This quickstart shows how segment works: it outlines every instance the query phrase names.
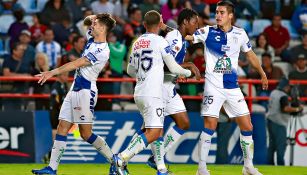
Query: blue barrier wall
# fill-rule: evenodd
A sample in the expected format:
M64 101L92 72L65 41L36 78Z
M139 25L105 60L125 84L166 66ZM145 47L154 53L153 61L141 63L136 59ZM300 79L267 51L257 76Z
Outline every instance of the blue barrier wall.
M127 145L136 131L141 127L143 120L138 112L95 112L96 119L93 128L94 133L104 137L114 153L122 151ZM166 162L173 163L198 163L197 148L197 144L199 136L203 127L203 119L199 117L199 113L194 112L190 112L189 115L191 123L191 128L182 138L176 146L166 154ZM83 141L80 137L78 130L76 130L68 135L67 148L62 158L62 163L89 163L106 162L106 160L89 144ZM43 156L51 147L51 127L47 120L49 120L47 112L36 112L35 120L36 152L36 162L40 162ZM252 114L252 122L254 126L255 154L254 162L258 164L264 164L266 161L266 142L265 121L264 114L254 113L256 114ZM242 154L239 143L239 129L234 125L232 130L233 134L230 140L228 151L229 149L231 163L242 163L243 161ZM150 149L146 149L131 160L131 162L138 163L142 163L147 160L151 153ZM210 152L209 153L209 163L215 163L216 145L216 135L214 135ZM168 116L165 122L165 131L174 124Z

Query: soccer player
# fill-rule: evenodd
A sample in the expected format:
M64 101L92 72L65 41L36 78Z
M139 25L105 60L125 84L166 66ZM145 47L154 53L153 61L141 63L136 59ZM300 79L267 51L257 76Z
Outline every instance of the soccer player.
M100 154L102 154L111 164L113 153L103 138L93 133L92 132L92 126L94 118L94 107L97 101L97 92L96 81L99 74L109 59L109 48L106 39L107 33L113 29L115 25L115 20L108 14L104 13L88 17L84 21L85 24L91 24L91 29L90 31L92 36L89 40L83 53L82 57L50 71L42 72L36 76L40 77L38 83L43 84L47 80L52 77L69 71L76 70L74 81L70 90L65 98L60 111L59 118L60 121L57 129L57 133L55 139L52 150L49 166L39 170L32 170L32 174L46 174L55 175L61 158L65 150L68 131L72 127L74 123L79 125L80 134L83 139L94 146Z
M144 15L144 25L146 29L146 33L140 36L133 44L129 63L127 69L128 74L133 77L136 77L137 83L135 87L134 98L138 108L140 111L144 120L143 129L144 127L144 132L133 139L125 150L117 155L113 156L118 171L120 175L125 174L124 169L125 164L135 155L145 149L147 145L158 139L162 132L164 121L164 112L163 95L164 63L166 64L171 73L188 77L192 75L191 71L184 69L179 65L177 64L172 55L170 46L164 38L158 35L158 33L162 24L162 17L157 11L151 10ZM157 175L168 175L167 169L157 171Z
M166 169L164 162L164 156L169 149L178 141L187 129L189 129L190 122L187 114L185 106L181 97L176 91L175 87L177 76L167 71L164 72L163 95L163 99L165 104L165 108L164 112L165 116L170 116L175 121L176 125L170 128L166 133L164 137L159 137L158 140L154 141L151 145L153 156L150 157L147 163L151 167L159 170ZM181 11L178 16L178 29L173 29L163 24L161 29L168 32L165 38L168 42L171 48L171 53L178 64L185 68L195 68L199 75L196 75L196 79L201 79L199 71L193 63L184 63L185 53L186 55L186 50L189 44L184 38L188 35L192 35L196 30L198 26L198 16L197 12L191 9L186 8Z
M216 26L207 26L197 30L193 36L186 37L186 39L191 40L195 43L202 42L205 46L205 51L206 67L204 93L202 105L201 114L204 118L204 127L199 140L199 158L198 175L209 175L206 164L212 136L216 128L220 109L221 109L222 105L230 118L234 117L241 131L240 138L240 142L244 159L244 166L242 171L243 175L262 175L253 165L253 141L252 136L253 128L248 108L243 95L239 87L237 80L237 76L238 58L240 51L245 52L247 58L251 64L261 76L262 88L267 90L268 86L267 78L254 52L253 52L246 32L243 29L230 25L234 17L234 5L228 1L221 1L217 3L216 14Z

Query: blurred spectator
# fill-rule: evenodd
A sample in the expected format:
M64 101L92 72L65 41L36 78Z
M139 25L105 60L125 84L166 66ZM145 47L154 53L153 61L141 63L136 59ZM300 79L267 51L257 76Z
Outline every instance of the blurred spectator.
M73 47L66 55L62 57L61 61L61 65L63 65L67 63L75 60L81 57L82 52L84 48L86 41L84 37L79 35L78 35L73 38ZM76 71L71 71L70 73L69 71L69 76L74 76L74 72Z
M17 10L24 10L20 4L16 2L18 0L4 0L0 1L0 15L4 13L7 13L8 14L13 12Z
M145 29L142 23L142 13L140 9L136 6L134 6L130 8L128 12L129 13L130 21L125 25L123 29L124 33L124 38L126 47L129 48L133 40L134 39L139 36L145 32Z
M71 14L72 18L72 22L75 24L76 23L83 18L83 12L86 8L87 10L89 6L89 4L87 4L85 0L68 0L66 4L66 5L68 9Z
M44 40L38 43L36 47L36 51L45 53L48 57L48 61L50 69L53 69L59 66L61 55L61 48L60 44L55 41L54 40L54 33L52 29L49 28L45 30L44 36Z
M155 10L159 12L160 12L160 6L154 2L156 1L154 0L144 0L143 3L140 4L139 7L142 12L142 16L144 16L146 13L147 12L151 10Z
M68 77L68 73L62 73L64 74L57 75L56 81L52 86L51 90L50 103L50 120L52 128L52 137L54 140L56 132L56 131L59 121L58 119L60 111L61 106L68 91L68 87L67 83Z
M55 36L54 35L54 40L60 44L61 46L65 48L65 47L68 42L69 37L71 33L78 33L78 29L74 26L70 18L64 18L64 16L61 20L61 23L53 25L52 28L54 32Z
M164 4L161 8L161 13L163 18L163 22L166 23L170 20L175 21L177 21L177 18L180 12L183 8L182 4L181 4L180 0L168 0L166 4Z
M22 10L17 10L13 12L14 18L15 16L16 21L10 25L8 32L8 34L10 37L10 46L12 49L13 44L18 41L18 38L22 30L27 29L29 28L26 22L23 21L24 15L24 11Z
M103 13L110 13L108 14L114 15L114 5L113 3L108 1L109 0L97 0L91 3L91 9L92 9L94 14Z
M280 2L280 11L277 13L280 13L284 20L285 19L291 19L292 16L295 10L296 5L298 1L296 0L283 0L281 1Z
M33 20L33 25L31 26L29 30L30 30L32 38L31 38L33 45L35 45L39 42L43 40L43 36L45 31L47 28L47 26L46 26L42 24L41 24L39 15L37 14L33 14L32 17L33 17L32 22Z
M44 72L49 70L48 58L46 54L41 52L40 52L36 54L35 59L34 67L31 73L33 76L40 73L40 72ZM46 94L50 93L50 83L46 82L48 83L41 85L36 82L34 82L30 85L33 87L33 93L36 94ZM43 99L35 98L35 109L38 110L48 110L49 108L49 99Z
M295 66L295 70L289 73L289 79L292 80L307 80L307 59L306 54L300 54L302 55L298 55L298 57L296 59ZM307 86L306 84L304 85L299 84L299 95L302 96L307 97Z
M235 14L236 18L246 18L246 14L245 16L244 11L246 10L248 11L250 15L249 14L248 18L252 18L252 19L256 18L260 15L254 7L244 0L229 0L234 4L235 8Z
M289 53L287 50L290 41L290 37L289 33L287 29L281 25L281 21L282 19L280 15L279 14L275 14L272 20L272 25L269 26L264 29L264 33L266 34L268 38L268 42L275 50L275 55L281 57L282 61L290 62Z
M80 20L80 21L76 23L76 27L77 27L79 32L82 36L86 37L88 29L88 26L84 25L84 19L88 16L92 15L93 13L91 9L85 9L83 12L83 19Z
M298 107L291 107L289 100L288 101L290 89L289 81L283 77L279 82L277 89L273 90L270 96L269 105L269 109L267 115L267 124L269 136L268 159L268 164L274 165L274 155L276 151L277 157L277 165L285 165L284 158L285 153L287 144L287 130L288 124L290 117L290 113L302 111L303 107L302 106Z
M15 43L13 46L10 58L4 60L3 67L3 75L6 76L30 76L31 66L32 65L27 65L21 66L23 62L22 58L23 58L25 51L25 47L23 44L19 43ZM16 88L18 88L17 86Z
M124 60L127 50L125 45L118 42L116 37L114 33L110 32L107 39L109 44L110 54L110 61L111 77L122 78L123 76L123 66ZM119 82L114 82L113 85L113 94L120 94L121 83ZM114 99L116 100L113 100L113 104L115 103L119 104L119 100L118 99Z
M268 79L278 80L284 76L284 74L282 70L280 68L273 65L271 59L271 55L267 53L264 53L262 56L262 67ZM262 90L261 84L256 86L257 90L257 95L260 96L269 96L272 90L273 90L277 87L276 86L275 84L271 84L268 88L268 90ZM250 73L249 74L249 78L258 79L260 79L260 77L254 69L251 69ZM268 102L266 101L259 101L258 103L263 106L267 109L268 106Z
M256 39L256 46L253 50L259 59L260 63L262 62L262 58L261 60L262 54L267 53L269 53L270 54L272 58L272 62L274 62L275 52L273 48L268 44L268 40L266 34L262 33L258 35Z
M302 37L302 44L296 46L291 49L290 48L291 61L293 62L295 61L296 57L297 59L299 55L303 54L306 59L307 57L307 32L303 32ZM294 60L292 60L293 58Z
M298 6L294 12L292 16L292 24L297 31L301 33L302 32L304 31L307 32L307 0L302 0L301 5Z
M42 23L48 26L53 25L57 23L61 23L62 19L65 18L65 19L70 18L69 12L65 5L65 0L49 0L46 4L40 15L41 19L41 23Z
M130 0L120 0L115 3L114 10L114 17L117 23L123 26L123 25L127 24L126 23L129 19L128 14L128 10L131 6L131 4Z
M280 13L281 4L280 0L260 0L261 7L262 17L268 19L272 19L275 13L276 14Z
M35 60L35 49L31 44L30 46L31 39L31 35L30 31L26 30L22 30L20 35L19 38L19 42L24 45L25 49L25 51L22 60L22 67L30 65L34 65L33 64Z
M17 77L15 76L31 77L30 72L31 65L27 65L21 66L23 61L22 59L24 54L25 48L24 44L18 43L14 43L13 46L11 53L11 57L8 58L4 60L3 65L3 74L4 76L8 76ZM29 83L25 82L11 82L7 83L7 92L12 93L28 93L29 87ZM5 110L21 110L22 106L25 106L25 103L23 99L19 98L12 99L8 98L10 99L3 99L2 101L4 109Z
M199 0L193 0L191 1L192 9L194 10L200 15L204 15L209 18L210 16L210 6L205 3L203 2L205 1Z
M69 52L73 47L73 41L74 37L78 36L79 34L77 32L73 32L69 34L68 41L69 42L65 43L64 48L65 46L65 51L64 52ZM61 53L63 54L65 53Z

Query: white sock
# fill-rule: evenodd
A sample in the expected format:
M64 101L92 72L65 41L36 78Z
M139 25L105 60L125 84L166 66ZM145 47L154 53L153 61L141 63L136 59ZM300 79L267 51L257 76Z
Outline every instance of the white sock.
M171 127L166 133L164 137L164 153L168 152L174 144L178 142L178 141L184 133L185 131L179 128L175 125L176 126Z
M93 147L95 147L98 152L106 158L109 163L113 162L112 161L112 158L113 154L110 148L106 142L103 138L94 134L93 133L87 141L89 143L93 145Z
M164 148L164 142L162 137L159 138L159 139L150 144L151 145L151 149L154 156L155 161L157 165L157 169L162 172L166 170L167 170L164 162L164 153L165 155Z
M141 134L131 141L128 146L124 151L119 154L119 156L123 161L128 162L132 157L140 152L145 149L148 145L147 138L146 139L145 134Z
M253 161L254 149L254 145L252 135L242 135L242 133L241 131L240 138L240 143L243 154L244 162L244 166L247 167L253 167Z
M207 167L206 163L210 148L212 135L213 135L214 131L206 128L205 127L200 136L200 137L198 145L199 163L198 169L207 169Z
M66 146L66 144L67 136L57 135L59 134L57 134L53 145L50 160L49 165L53 170L57 170L59 165L60 161L61 158L64 153Z

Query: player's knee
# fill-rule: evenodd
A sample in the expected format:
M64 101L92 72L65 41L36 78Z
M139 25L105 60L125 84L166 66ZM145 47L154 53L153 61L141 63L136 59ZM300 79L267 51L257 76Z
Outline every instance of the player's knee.
M90 137L92 133L86 132L80 132L80 135L83 140L87 141Z

